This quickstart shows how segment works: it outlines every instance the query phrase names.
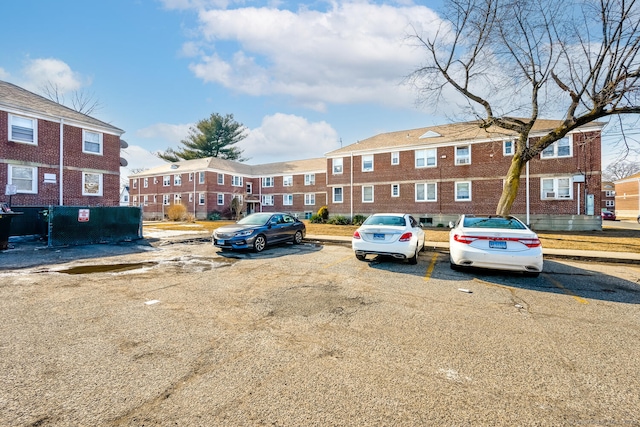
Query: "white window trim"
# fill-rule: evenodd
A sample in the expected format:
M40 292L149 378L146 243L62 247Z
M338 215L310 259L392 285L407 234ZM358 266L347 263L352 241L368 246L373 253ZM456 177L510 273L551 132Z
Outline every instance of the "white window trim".
M144 206L148 206L148 195L144 195L143 200L143 204Z
M224 194L222 193L218 193L217 196L217 205L222 206L220 205L224 205Z
M274 195L263 195L262 198L262 205L265 206L274 206L275 199L274 201Z
M515 140L507 140L503 141L503 156L513 156L515 152ZM506 151L508 141L509 142L511 142L511 153L507 153L507 149Z
M205 182L205 172L202 171L198 173L199 175L199 182L200 184L204 184Z
M103 196L103 174L96 173L90 172L82 172L82 195L85 196L92 196L99 197ZM85 191L85 183L86 175L88 174L97 175L98 177L98 184L99 188L97 193L90 193Z
M399 153L398 151L394 152L391 152L391 165L399 165L400 162Z
M188 181L191 182L192 182L194 177L194 173L192 172L190 173L189 173L188 177Z
M17 190L18 194L38 194L38 168L36 167L17 165L8 164L8 178L7 182L11 184L13 183L12 174L12 168L17 167L31 169L32 171L32 177L31 190Z
M163 197L163 205L166 206L170 205L170 194L164 194Z
M472 161L472 152L470 143L465 145L454 146L454 153L455 161L454 163L456 166L461 165L470 165ZM458 148L466 148L464 147L468 148L468 152L469 152L468 156L458 156ZM468 159L468 161L463 161L465 162L460 161L463 159Z
M540 153L540 159L548 159L569 158L573 158L573 136L574 135L570 134L560 140L556 141L548 147L553 147L553 154L545 156L543 149ZM568 155L558 156L558 143L564 138L568 138L569 153Z
M605 206L608 207L614 207L615 205L615 201L613 200L606 200L605 202Z
M334 187L332 190L332 201L337 204L339 203L343 203L344 201L344 191L343 187ZM340 189L341 191L342 200L338 201L337 202L335 197L336 195L335 191L336 189Z
M163 187L167 187L171 185L171 176L169 175L165 175L167 176L163 176Z
M283 194L283 206L292 206L293 204L293 194Z
M391 184L391 197L400 197L400 184L396 183L395 184ZM394 194L394 187L397 187L398 191L398 194Z
M304 185L306 186L315 185L315 173L310 173L312 174L305 174L305 180Z
M438 190L438 186L437 182L419 182L414 184L414 198L415 202L421 203L428 202L437 202ZM427 190L429 185L434 185L434 199L429 199ZM424 199L418 199L418 186L423 184L424 188Z
M269 188L274 187L274 177L270 176L271 177L262 177L262 188Z
M218 185L224 185L224 174L220 173L217 173L217 181Z
M364 172L373 172L374 170L374 156L375 155L372 154L368 155L362 155L361 158L361 171ZM371 163L371 167L369 168L365 168L365 159L370 159Z
M21 115L9 114L8 121L8 140L12 142L31 145L38 145L38 120L35 118ZM33 141L27 141L15 139L13 137L12 127L13 117L21 118L22 119L31 121L33 125Z
M362 188L362 203L374 203L375 197L375 189L374 185L363 185ZM366 188L371 188L371 200L365 200L365 193L364 189Z
M82 152L87 154L98 155L103 155L103 146L104 148L103 139L103 133L100 132L83 129L82 132ZM89 151L88 152L85 148L86 136L87 133L97 134L99 139L99 152Z
M283 177L283 186L285 187L289 187L293 186L293 175L286 175L284 176Z
M201 206L205 204L205 198L206 200L205 193L198 193L199 205L201 205Z
M188 199L189 203L193 202L193 193L190 192L189 195Z
M562 177L556 177L540 178L540 196L541 200L574 200L573 187L573 179L570 177L564 176ZM569 197L558 197L559 192L559 188L558 181L562 179L568 180L569 184L568 186L569 190ZM543 183L544 180L553 180L553 191L551 192L545 191ZM548 193L553 193L553 197L548 197L551 195Z
M335 158L333 159L332 160L332 174L335 175L341 175L343 174L344 166L344 159L342 158ZM335 162L339 161L339 165L335 164L337 163ZM337 172L336 169L339 166L339 170Z
M305 200L304 202L305 206L314 206L315 204L315 193L309 193L305 194Z
M472 182L470 181L457 181L454 183L455 197L455 201L465 202L469 202L472 201ZM468 184L469 192L469 198L467 199L460 199L458 195L458 185L460 185L461 184Z
M177 174L175 175L174 176L174 186L181 186L182 184L182 179L181 174Z
M235 187L243 187L243 177L241 176L232 176L232 186Z
M414 151L414 164L415 168L419 169L424 168L433 168L437 167L438 160L437 155L437 148L432 148L428 149L418 149ZM428 161L429 155L428 157L427 153L432 151L434 152L434 156L435 161L434 165L428 165ZM418 153L423 151L424 155L424 166L418 166L418 157L419 159Z
M148 178L144 178L143 181L143 188L148 188Z

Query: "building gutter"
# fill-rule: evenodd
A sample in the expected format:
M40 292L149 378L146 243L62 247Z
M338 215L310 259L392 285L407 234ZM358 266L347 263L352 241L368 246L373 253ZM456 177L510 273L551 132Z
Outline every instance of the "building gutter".
M59 206L63 206L64 189L63 180L63 166L64 134L64 119L60 117L60 128L59 159Z

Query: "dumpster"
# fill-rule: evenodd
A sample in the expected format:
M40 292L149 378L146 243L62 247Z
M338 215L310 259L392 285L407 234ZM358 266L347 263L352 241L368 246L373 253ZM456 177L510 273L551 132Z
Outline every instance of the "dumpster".
M18 215L22 215L22 212L0 212L0 250L6 250L9 246L8 242L9 238L10 228L11 221L13 217Z

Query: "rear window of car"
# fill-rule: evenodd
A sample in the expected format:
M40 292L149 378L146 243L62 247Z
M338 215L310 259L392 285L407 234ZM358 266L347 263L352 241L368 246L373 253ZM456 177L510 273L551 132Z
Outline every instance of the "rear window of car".
M463 225L468 228L487 228L510 229L525 229L527 227L518 220L514 218L494 217L465 217Z
M395 226L405 226L406 224L404 217L400 216L386 216L382 215L380 216L370 216L364 221L363 225L374 225Z

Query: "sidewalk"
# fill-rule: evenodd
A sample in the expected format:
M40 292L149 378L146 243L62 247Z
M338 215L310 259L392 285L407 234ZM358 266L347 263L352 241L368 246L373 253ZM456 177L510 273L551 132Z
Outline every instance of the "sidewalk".
M622 252L589 251L583 250L557 249L547 248L543 248L543 255L547 257L554 258L582 259L587 260L597 260L605 262L634 263L640 264L640 253ZM351 237L343 236L311 235L307 234L304 240L346 245L351 246ZM431 242L425 241L425 248L448 252L449 242Z

